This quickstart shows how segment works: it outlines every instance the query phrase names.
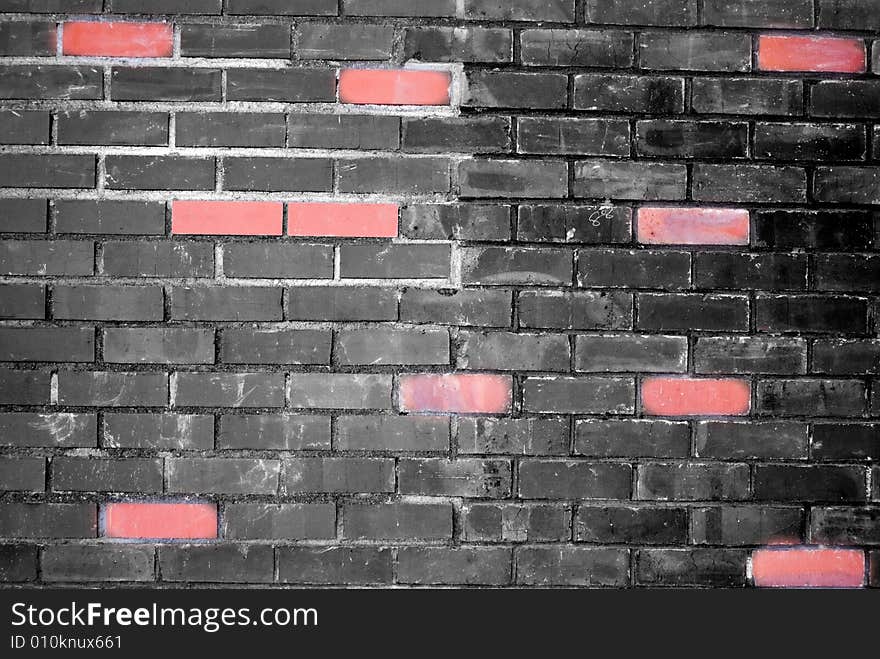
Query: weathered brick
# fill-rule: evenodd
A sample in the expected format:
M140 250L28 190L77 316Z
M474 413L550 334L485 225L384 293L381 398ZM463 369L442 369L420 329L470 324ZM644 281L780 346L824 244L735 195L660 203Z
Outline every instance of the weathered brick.
M224 537L232 539L280 539L284 540L321 539L335 539L336 510L333 504L320 503L310 504L259 504L237 503L225 505L222 526Z
M678 421L639 419L611 420L594 419L585 419L576 421L575 430L574 453L591 457L647 457L666 458L687 457L690 451L690 431L687 423Z
M41 563L42 574L47 581L66 582L149 582L155 580L155 548L147 546L91 545L56 545L46 547L42 554Z
M749 497L749 466L744 464L669 462L638 465L637 474L636 498L646 500L676 501L709 500L741 500Z
M407 322L462 325L467 326L490 326L507 327L511 325L512 305L512 296L510 292L501 290L476 290L464 289L458 290L444 289L439 291L435 290L415 288L406 288L400 297L400 320Z
M22 457L0 457L0 490L9 491L43 492L46 488L46 467L44 458Z
M458 420L456 438L459 452L463 454L492 454L547 455L566 455L569 451L569 425L566 419L558 418L462 418Z
M785 459L806 459L808 450L808 428L804 423L785 421L763 422L708 422L700 421L695 428L695 453L696 457L729 460L758 459L762 460Z
M250 494L273 495L278 491L279 474L281 463L277 460L234 458L215 459L211 458L170 458L165 460L165 475L167 492L176 493L233 494Z
M596 548L565 546L534 546L520 548L516 553L517 567L517 584L536 586L560 585L571 586L624 586L628 579L629 553L628 549Z
M21 413L11 412L0 414L0 445L16 447L46 447L93 448L97 446L97 414L47 413Z
M519 462L519 496L526 499L629 499L631 491L632 470L629 464L591 462L582 460L540 460L530 459Z
M463 547L456 548L435 547L405 547L398 552L398 581L402 583L419 584L503 585L508 584L511 579L511 550L506 548Z
M520 327L550 327L562 329L629 329L632 324L632 294L620 292L590 291L570 293L555 291L540 292L522 291L517 297Z
M449 446L449 419L442 417L375 415L366 416L339 416L336 421L335 449L342 451L422 452L445 452Z
M214 444L214 420L212 416L201 414L134 413L130 414L105 413L101 445L108 448L144 448L164 450L210 450Z
M330 419L325 417L287 414L271 414L237 415L225 414L220 417L217 445L217 449L252 450L330 450Z
M149 494L161 492L163 488L163 463L162 459L130 458L101 459L72 457L57 457L52 460L52 489L56 491L82 491L129 492Z
M468 503L462 508L463 526L462 532L465 540L479 542L550 542L569 540L571 535L570 524L571 513L569 507L556 504L484 503Z
M695 544L730 545L734 546L749 545L784 544L800 541L803 536L803 510L796 507L754 506L726 506L696 507L691 509L692 523L692 539Z
M427 364L448 364L450 360L450 344L448 331L439 329L363 329L341 330L335 337L334 351L336 363L342 365Z
M449 540L452 536L453 529L452 506L446 503L410 503L401 502L381 504L347 504L343 510L344 535L347 539L364 540Z
M473 498L504 498L511 494L511 467L509 462L504 460L484 460L473 458L460 458L456 460L448 460L436 458L400 459L398 463L398 481L401 494L409 494L439 496L457 496Z
M314 584L335 584L344 583L350 585L389 584L392 580L392 551L387 548L365 547L335 547L331 548L283 547L278 549L278 578L281 583Z
M688 535L687 512L685 508L616 505L618 506L579 506L574 521L575 539L582 542L621 544L685 544Z
M376 458L295 458L284 461L282 487L286 493L292 494L311 493L370 493L393 492L395 486L394 461L390 459Z
M158 559L159 569L163 580L173 582L265 583L273 582L273 548L269 546L253 545L215 544L217 545L169 545L161 546L158 551Z
M63 405L94 406L165 406L168 401L168 377L166 373L141 372L99 372L62 370L57 374L58 390L58 402Z
M273 330L225 329L222 334L220 352L222 362L236 364L330 364L331 338L329 332L318 330Z
M631 414L634 410L635 389L632 378L620 377L529 377L523 381L523 409L532 412L549 413L602 414L606 413Z
M687 549L642 549L637 552L635 578L636 582L643 585L732 587L745 585L748 552L744 550L715 548Z
M246 407L280 407L284 400L284 375L277 373L192 373L181 372L174 374L174 405L179 406Z

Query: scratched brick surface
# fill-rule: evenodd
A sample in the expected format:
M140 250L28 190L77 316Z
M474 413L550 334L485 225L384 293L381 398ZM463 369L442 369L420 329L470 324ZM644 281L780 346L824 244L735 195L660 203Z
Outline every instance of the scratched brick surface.
M35 584L229 584L295 586L621 587L879 586L880 496L880 6L870 0L205 0L189 2L0 0L0 582Z

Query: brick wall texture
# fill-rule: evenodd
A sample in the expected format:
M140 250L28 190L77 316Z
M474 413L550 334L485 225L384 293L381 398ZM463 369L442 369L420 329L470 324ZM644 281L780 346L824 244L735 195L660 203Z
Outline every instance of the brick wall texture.
M880 580L880 362L880 4L872 0L0 0L0 581L31 584L106 583L399 586L879 586Z

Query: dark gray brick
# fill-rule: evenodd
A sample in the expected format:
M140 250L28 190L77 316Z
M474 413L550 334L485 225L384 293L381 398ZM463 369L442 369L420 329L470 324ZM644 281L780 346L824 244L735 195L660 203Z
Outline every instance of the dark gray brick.
M574 522L575 536L577 541L594 543L652 545L684 544L687 540L688 532L687 509L682 507L653 507L641 505L616 505L612 506L579 506Z
M487 503L469 503L462 508L463 527L462 532L464 540L479 542L549 542L569 540L571 533L571 512L568 506L553 504Z
M45 286L31 284L0 284L0 318L9 319L45 319Z
M54 56L56 51L56 27L54 23L44 22L32 22L18 21L0 24L0 53L4 56Z
M192 158L173 156L154 156L150 157L136 156L113 155L106 158L106 184L111 189L158 190L213 190L215 177L215 160L211 158Z
M202 287L196 288L176 287L171 289L171 318L182 320L257 321L282 320L281 288L258 287Z
M265 58L281 58L286 59L290 57L290 28L284 24L241 25L182 24L180 28L180 48L182 57Z
M56 538L95 538L97 528L97 511L94 503L2 503L0 507L0 535L5 538L43 537Z
M346 278L421 279L433 278L448 279L450 272L450 246L446 244L342 244L340 248L341 276Z
M84 234L156 235L163 235L165 231L165 204L158 202L122 201L103 200L99 201L85 200L57 200L55 204L55 230L59 233Z
M694 370L698 373L758 373L783 374L806 373L807 348L805 340L793 338L749 336L750 337L697 337L693 350Z
M97 446L97 414L80 414L58 413L47 414L29 413L2 413L0 417L0 445L18 447L46 447L93 448Z
M576 337L575 365L574 370L588 372L670 372L682 373L686 371L688 349L686 337L652 335L612 334L580 335Z
M221 100L221 71L217 69L197 68L189 68L139 67L135 68L113 67L111 74L111 95L114 101L166 101L217 102Z
M593 30L527 29L520 32L521 48L521 57L523 64L537 66L577 66L627 68L631 66L633 58L633 33L624 31L612 30Z
M392 383L390 375L366 374L293 373L290 377L290 406L294 408L355 409L389 409L391 405L391 393Z
M499 71L469 71L466 76L466 82L463 94L462 104L467 107L547 109L562 109L567 107L567 76L559 73L534 73Z
M574 177L572 185L572 192L575 197L606 199L658 200L676 200L685 198L687 173L685 166L680 164L612 161L608 160L588 160L574 162Z
M388 116L366 115L343 115L290 113L288 138L290 147L313 148L370 149L397 150L400 142L400 118Z
M570 367L570 354L568 337L564 335L549 335L502 332L462 332L457 339L457 367L464 369L493 370L507 370L568 371Z
M695 544L752 545L760 545L797 542L803 538L803 510L795 507L748 506L713 506L691 508L692 522L692 539Z
M38 154L15 154L5 153L0 155L0 186L6 187L39 188L95 188L96 162L94 155Z
M461 547L457 548L437 547L405 547L398 551L398 581L402 583L417 584L505 585L511 581L511 550L507 548Z
M587 243L629 243L632 238L631 220L633 211L628 207L616 206L594 206L551 204L522 204L518 207L517 236L519 240L534 242Z
M52 490L57 491L80 491L125 492L149 494L163 492L163 459L131 458L98 459L91 457L57 457L52 460Z
M331 446L330 431L330 421L328 417L281 414L262 414L258 415L224 415L220 417L219 430L217 437L217 449L252 450L329 450Z
M220 355L221 360L226 363L239 364L330 364L331 333L324 330L275 330L227 329L222 332Z
M24 275L51 276L56 275L79 276L88 276L93 274L94 264L94 244L90 241L66 241L62 240L50 241L5 240L0 245L0 273L7 275Z
M450 161L446 158L431 157L415 158L371 157L341 160L337 163L338 191L344 193L383 193L407 195L427 195L437 193L447 193L450 189Z
M403 150L411 152L443 152L486 153L504 152L510 149L510 120L501 117L459 118L447 118L403 119Z
M283 547L278 549L278 578L281 583L314 584L335 584L344 583L351 586L374 584L390 584L392 580L392 552L389 548L366 547L335 547L331 548Z
M273 581L274 565L273 548L269 546L253 545L214 544L205 545L161 546L158 553L159 569L163 580L171 582L268 583Z
M634 383L631 378L615 377L530 377L523 382L523 408L528 411L546 413L564 413L585 414L608 413L629 414L633 413L635 396Z
M552 327L562 329L629 329L632 325L632 297L630 293L612 292L595 292L591 291L572 293L554 291L542 292L522 291L518 297L519 320L522 327Z
M462 280L469 284L500 285L569 285L572 279L572 251L564 249L512 248L492 247L464 247L462 251Z
M408 494L438 496L456 496L472 498L505 498L511 494L511 466L508 460L485 460L473 458L459 458L455 460L436 458L423 459L399 459L398 464L398 486L401 494Z
M48 404L50 400L50 373L33 370L22 370L0 369L0 404Z
M697 20L697 0L644 0L633 6L622 6L613 0L586 0L586 23L613 23L643 25L686 26L694 25Z
M166 328L105 328L103 336L103 350L104 360L110 363L209 364L214 363L214 333L211 329L193 328Z
M284 400L284 375L280 373L176 373L175 378L175 388L176 394L174 402L176 406L252 407L280 407Z
M347 504L343 511L344 535L346 539L365 540L451 540L453 530L453 507L447 503L410 503L400 502L383 504Z
M625 586L628 580L629 553L628 549L575 547L571 546L535 546L523 548L517 551L517 583L532 586L546 586L555 585L595 587L600 586Z
M555 418L482 418L462 418L458 420L456 436L459 453L466 454L565 455L569 453L569 425L567 419Z
M305 457L285 460L282 481L282 489L288 494L321 493L384 493L393 492L395 488L394 460L379 458L337 458Z
M64 405L93 406L157 406L164 407L168 401L168 377L166 373L138 372L123 373L118 372L60 371L57 375L58 385L58 403Z
M193 458L189 459L177 458L170 458L165 460L166 483L167 491L172 493L245 494L273 495L277 493L281 461L239 458Z
M335 363L342 365L431 364L450 364L450 344L448 331L437 329L381 329L362 329L340 330L335 337L334 349Z
M94 340L94 329L87 327L65 327L61 328L41 327L2 327L0 331L0 361L45 361L49 362L68 361L90 362L95 358Z
M107 242L103 244L103 271L105 275L124 277L211 277L214 273L214 255L213 246L207 243L183 242L151 242L139 241L137 242Z
M445 452L449 448L449 418L443 417L373 415L368 416L359 415L337 417L335 447L339 451L408 451Z
M7 232L29 232L42 233L46 231L47 203L46 199L0 199L0 231Z
M455 62L500 63L512 61L513 38L511 30L502 28L468 27L407 27L404 31L404 58L433 62Z
M738 114L745 115L793 115L802 114L804 107L802 81L790 79L748 78L706 78L700 77L693 80L692 101L693 110L698 113Z
M301 504L283 504L279 505L263 504L236 503L225 505L222 518L222 535L230 539L273 539L290 540L313 539L334 539L336 535L335 527L336 517L335 505L331 503Z
M629 499L631 490L632 471L630 465L624 464L591 462L580 460L539 460L532 459L520 461L519 469L519 496L526 499Z
M0 490L7 491L43 492L46 488L46 467L44 458L24 457L5 457L0 457Z
M763 422L701 422L695 426L695 455L699 457L726 460L758 459L762 460L785 459L806 459L808 451L808 429L805 423L785 421Z
M809 0L706 0L703 6L702 20L703 24L730 27L785 28L809 28L813 26L813 2Z
M743 33L693 32L674 33L670 32L646 32L639 35L639 64L642 69L745 72L751 70L751 36Z
M288 68L284 69L230 69L227 73L227 96L229 100L242 101L316 102L331 102L335 100L336 88L336 77L334 69L320 69Z
M656 77L609 74L579 74L574 77L573 105L575 109L597 111L649 113L680 113L684 111L684 79L672 77Z
M161 146L168 144L169 124L168 114L164 112L114 111L85 111L81 110L58 113L58 144L83 145L120 145Z
M2 110L0 114L0 144L33 144L37 145L48 144L49 140L49 113L45 111L15 110ZM14 25L7 23L2 25Z
M510 291L496 290L473 290L467 289L455 290L447 289L437 290L414 288L406 288L400 297L400 316L402 321L410 322L472 326L487 326L510 327L511 321L512 297Z
M269 192L280 191L327 192L332 190L332 160L324 158L233 158L224 158L224 175L223 184L225 189Z
M665 462L638 465L637 474L636 498L644 500L673 500L677 501L708 500L742 500L749 497L750 484L749 466L745 464L738 464L683 462Z
M690 548L688 549L643 549L638 551L635 576L637 583L647 585L680 586L701 586L724 587L744 586L746 581L746 564L749 552L745 550L727 549Z
M109 448L143 448L161 450L210 450L214 444L213 434L214 422L213 416L163 413L155 414L129 414L105 413L101 446Z
M658 420L626 419L621 420L585 419L576 421L575 432L574 453L592 457L651 457L664 458L687 457L690 451L690 434L689 425L685 422Z
M455 204L430 204L408 205L400 210L400 235L415 239L506 241L510 239L510 219L511 209L509 205L491 204L453 203Z
M302 23L295 28L296 54L302 59L355 60L386 60L391 58L394 39L394 26L363 24L332 24Z
M53 286L53 316L58 319L83 319L129 321L155 321L163 319L163 292L160 286L114 286L105 284L100 286L67 286L61 285Z
M288 289L288 320L366 321L397 320L397 291L389 288L363 287L359 286L341 287L337 286L329 287L301 287Z
M280 113L188 113L176 113L176 142L177 146L234 147L285 147L285 116Z
M155 580L155 549L150 546L86 545L53 545L45 548L42 554L41 564L43 578L48 581L61 582L147 582Z
M103 76L100 68L85 66L54 66L32 65L28 66L2 65L0 69L0 99L26 99L99 100L103 94Z
M223 264L224 274L231 277L254 278L279 278L328 279L333 277L333 246L301 243L228 243L223 248Z

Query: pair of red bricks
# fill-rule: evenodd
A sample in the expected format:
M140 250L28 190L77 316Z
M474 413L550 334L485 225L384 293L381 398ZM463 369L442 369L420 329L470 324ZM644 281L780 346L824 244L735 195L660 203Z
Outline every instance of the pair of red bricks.
M866 69L866 51L864 41L856 38L814 36L760 35L758 41L758 68L765 71L863 73ZM167 23L97 22L65 22L63 26L62 54L76 56L136 57L171 57L173 48L173 27ZM448 78L444 89L443 75L436 72L406 72L403 78L398 78L403 72L344 70L340 78L340 100L351 103L404 104L442 105L448 103ZM353 100L368 94L373 100Z

